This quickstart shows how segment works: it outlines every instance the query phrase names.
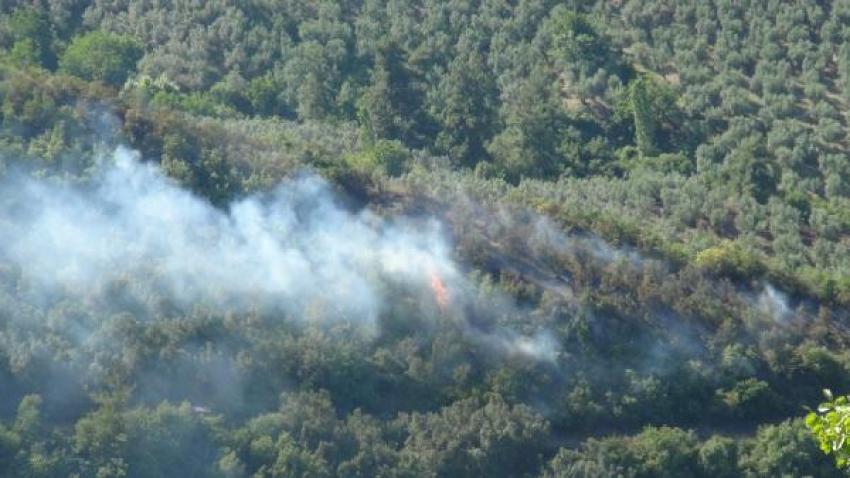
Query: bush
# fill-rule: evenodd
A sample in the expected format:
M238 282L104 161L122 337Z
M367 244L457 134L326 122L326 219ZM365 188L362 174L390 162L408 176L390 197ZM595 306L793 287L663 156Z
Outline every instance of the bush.
M699 269L722 275L727 275L739 278L751 278L764 272L764 266L755 254L745 249L738 243L731 241L724 241L719 245L702 250L694 257L694 265Z
M411 153L400 141L379 140L372 146L362 152L346 156L346 161L351 168L359 172L368 174L376 172L393 176L398 176L408 171L410 166Z
M771 390L769 383L753 378L750 378L737 382L731 389L718 391L718 396L733 413L744 418L750 418L768 416L775 411L775 405L780 398Z

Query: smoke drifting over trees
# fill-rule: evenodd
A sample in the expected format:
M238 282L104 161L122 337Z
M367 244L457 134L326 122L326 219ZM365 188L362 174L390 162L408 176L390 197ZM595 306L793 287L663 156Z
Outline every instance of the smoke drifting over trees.
M356 212L346 209L327 181L306 172L287 180L267 192L250 195L218 209L165 176L154 163L142 163L138 152L121 147L101 157L84 178L68 183L9 172L0 184L0 253L21 297L46 310L65 300L94 303L106 310L131 310L142 320L179 314L201 305L223 313L277 314L282 321L329 326L339 323L349 324L366 336L380 336L380 316L390 310L390 303L409 296L425 316L445 316L457 321L466 334L497 351L553 361L559 346L543 331L527 337L501 326L484 331L465 321L475 291L451 257L452 249L439 222L433 218L382 218L366 209ZM477 306L488 313L518 313L508 297L502 296ZM81 343L86 343L85 331L79 329Z
M85 184L67 185L9 174L2 185L3 207L2 254L20 268L22 284L34 294L50 295L65 294L109 300L109 285L128 277L136 282L128 294L142 305L153 291L184 308L196 302L241 312L257 307L283 311L289 316L303 318L307 309L328 311L314 320L346 320L373 327L386 299L380 283L385 280L425 291L431 270L448 280L457 280L458 273L436 223L424 221L417 223L387 222L367 212L352 214L338 205L327 183L316 176L305 176L287 181L266 194L241 199L219 210L162 175L154 165L140 163L136 152L120 149L102 160Z

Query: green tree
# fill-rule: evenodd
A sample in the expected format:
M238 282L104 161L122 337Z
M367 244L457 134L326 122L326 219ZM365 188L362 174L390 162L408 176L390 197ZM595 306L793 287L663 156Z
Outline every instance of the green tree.
M49 69L56 68L56 58L52 46L54 33L49 18L44 10L32 7L19 7L8 16L5 23L10 31L13 42L11 54L14 59L23 64L37 64Z
M830 390L824 390L826 401L820 404L816 411L810 412L805 419L806 426L810 429L822 451L833 456L839 468L850 468L850 397L846 396L834 397Z
M77 421L74 428L74 437L73 446L74 450L83 461L82 468L87 471L89 476L95 476L99 478L118 477L126 476L128 469L126 458L128 443L127 427L119 409L121 402L113 400L107 400L96 410Z
M755 438L745 444L738 464L749 477L760 477L765 476L789 478L806 476L821 477L838 477L842 475L818 449L818 444L806 428L802 420L788 420L779 424L760 427Z
M403 465L413 473L422 476L476 477L480 476L497 477L521 476L537 467L539 455L545 448L550 424L524 405L511 406L497 396L492 396L487 402L481 403L475 399L464 399L444 408L438 413L411 416L408 427L410 435L401 453Z
M738 445L734 439L715 435L710 438L701 445L698 452L698 461L704 476L714 478L735 478L740 475L737 465L738 459Z
M577 450L562 449L550 463L543 475L544 478L600 478L610 476L619 476L632 478L681 477L698 477L700 472L697 460L697 441L695 433L676 428L664 427L648 427L635 437L621 437L615 436L598 439L589 439Z
M641 77L629 83L629 91L630 105L633 113L635 133L635 142L641 155L645 157L650 156L655 156L658 152L656 143L658 126L657 115L654 107L652 93L652 81L645 77Z
M481 53L482 48L467 36L463 36L458 46L460 52L448 66L448 70L429 99L429 111L436 119L441 129L435 139L435 149L439 152L447 154L453 159L463 165L472 166L489 158L484 146L493 134L498 98L498 92L493 74L486 65L486 59Z
M60 70L70 74L88 80L100 81L113 86L121 86L136 67L136 65L143 53L141 45L132 37L99 31L93 31L74 38L60 59Z

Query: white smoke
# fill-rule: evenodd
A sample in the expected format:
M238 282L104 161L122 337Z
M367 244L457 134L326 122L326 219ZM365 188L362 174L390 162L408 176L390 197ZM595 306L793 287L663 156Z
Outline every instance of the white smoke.
M416 285L427 283L426 268L437 269L442 276L453 277L458 274L448 256L449 250L435 222L412 224L383 222L368 212L352 215L337 205L326 182L313 176L287 181L266 197L253 196L231 204L229 211L220 211L164 177L155 166L140 162L135 152L121 148L87 187L30 179L3 182L1 253L19 265L28 284L49 291L86 294L100 291L112 281L126 277L149 278L141 287L155 287L179 303L202 302L235 309L260 306L277 306L295 314L311 304L321 303L333 308L340 316L371 322L379 314L382 300L379 284L383 277Z
M382 311L399 288L430 297L432 274L437 274L451 289L464 290L467 284L450 256L451 250L437 221L385 220L368 211L353 213L339 205L328 184L316 176L304 176L286 181L269 193L247 197L230 204L226 210L218 209L166 178L155 165L141 162L136 152L120 147L108 158L104 158L91 179L78 184L9 174L0 184L0 261L14 264L21 272L20 287L32 297L44 298L70 296L109 301L117 282L139 303L149 304L151 297L164 297L182 308L199 303L234 311L268 309L285 313L290 318L309 321L344 320L373 329ZM536 353L538 338L524 338L509 331L499 331L499 337L510 337L524 355L551 357L552 353Z
M793 314L792 310L788 302L788 298L786 294L778 290L769 284L766 284L757 299L757 304L760 311L768 315L778 322L786 323Z
M536 216L534 222L533 233L529 238L529 245L536 250L550 250L556 253L574 252L581 251L604 264L623 261L627 262L636 269L640 269L644 263L644 259L639 252L629 247L616 248L595 235L569 235L563 232L550 218L543 216Z
M542 362L548 362L552 363L556 362L560 354L560 347L557 341L549 332L541 331L532 336L524 336L513 333L504 333L500 335L495 335L490 338L496 348L509 355L516 356L520 356Z

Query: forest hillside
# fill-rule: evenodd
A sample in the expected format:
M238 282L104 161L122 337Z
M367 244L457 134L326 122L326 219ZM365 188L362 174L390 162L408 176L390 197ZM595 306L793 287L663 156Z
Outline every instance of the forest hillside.
M802 418L823 399L822 389L850 392L850 1L778 0L247 0L0 0L0 477L375 477L682 478L847 476L820 448Z

